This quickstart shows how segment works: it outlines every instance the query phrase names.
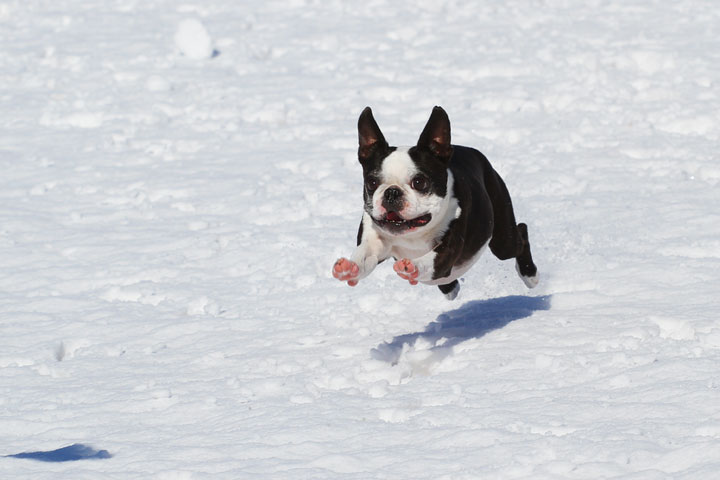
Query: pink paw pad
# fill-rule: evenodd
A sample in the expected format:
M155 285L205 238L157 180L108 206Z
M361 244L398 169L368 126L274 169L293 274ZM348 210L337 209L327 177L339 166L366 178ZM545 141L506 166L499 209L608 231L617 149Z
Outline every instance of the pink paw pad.
M339 258L336 262L333 267L332 273L335 278L341 281L347 281L349 286L355 286L358 282L357 278L359 274L359 266L355 263L345 258Z
M411 260L407 259L403 259L396 261L393 267L396 273L402 278L409 281L410 285L417 285L417 278L419 274L417 267L413 264Z

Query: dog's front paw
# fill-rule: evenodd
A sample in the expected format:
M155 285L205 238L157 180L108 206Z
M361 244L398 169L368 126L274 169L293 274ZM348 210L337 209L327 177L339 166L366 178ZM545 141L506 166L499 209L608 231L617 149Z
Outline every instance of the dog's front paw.
M347 282L349 286L355 286L358 282L358 277L360 272L358 264L343 257L337 260L333 267L332 273L335 278L343 282Z
M417 268L411 260L405 258L400 260L396 261L393 267L396 273L402 278L408 281L412 285L417 285L418 281L417 279L419 272Z

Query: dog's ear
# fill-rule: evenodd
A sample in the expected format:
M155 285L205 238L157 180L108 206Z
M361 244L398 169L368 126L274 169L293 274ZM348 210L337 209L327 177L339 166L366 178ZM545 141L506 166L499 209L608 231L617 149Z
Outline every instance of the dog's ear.
M434 155L445 162L449 162L453 151L451 144L450 122L447 113L440 106L435 106L425 127L418 140L417 147L422 148L429 149Z
M361 163L368 159L377 148L386 149L388 145L373 116L371 108L369 106L364 109L359 118L358 123L358 131L359 143L358 156Z

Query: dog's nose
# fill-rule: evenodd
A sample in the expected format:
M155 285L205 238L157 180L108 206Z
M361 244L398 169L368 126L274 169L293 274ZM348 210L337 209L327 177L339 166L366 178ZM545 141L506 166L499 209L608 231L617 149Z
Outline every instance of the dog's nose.
M384 198L386 201L393 202L400 198L403 194L402 190L398 187L390 187L384 191Z
M403 201L402 203L403 191L398 187L393 187L386 189L383 195L383 199L382 204L385 209L389 211L400 211L403 207Z

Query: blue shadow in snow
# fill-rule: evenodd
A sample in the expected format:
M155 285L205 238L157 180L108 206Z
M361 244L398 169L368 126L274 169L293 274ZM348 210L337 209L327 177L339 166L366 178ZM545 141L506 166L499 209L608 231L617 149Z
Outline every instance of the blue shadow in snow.
M412 347L420 339L429 344L428 350L432 353L432 361L439 361L451 354L455 345L470 339L479 338L490 332L504 327L514 321L529 317L536 311L549 310L551 305L551 295L535 297L521 296L510 296L486 300L471 301L457 309L440 314L436 320L427 325L424 331L401 335L379 345L371 351L372 357L394 365L398 363L406 345Z
M74 444L69 446L55 450L48 451L25 452L6 456L6 457L28 459L47 462L63 462L93 459L107 459L113 456L106 450L97 450L89 446L81 444Z

